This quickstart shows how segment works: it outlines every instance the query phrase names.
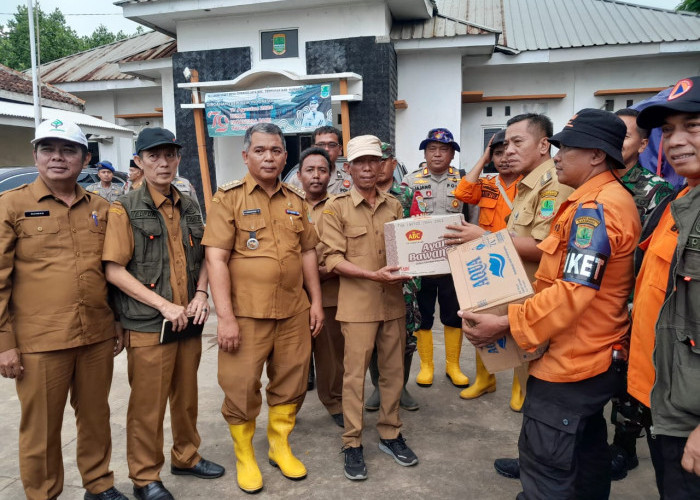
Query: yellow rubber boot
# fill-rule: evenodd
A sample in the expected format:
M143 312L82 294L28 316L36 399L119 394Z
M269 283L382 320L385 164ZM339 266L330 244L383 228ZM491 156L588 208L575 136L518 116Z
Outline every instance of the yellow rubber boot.
M484 365L477 349L476 351L476 378L474 384L460 392L460 397L463 399L474 399L484 394L494 392L496 389L496 377L488 371Z
M429 387L432 385L434 373L433 350L433 345L432 330L419 330L414 334L417 338L417 349L420 359L420 370L416 378L417 385L424 387Z
M446 375L451 381L454 386L461 388L469 387L469 378L462 373L459 364L462 342L462 332L460 328L444 326L444 331L446 366Z
M269 445L269 450L268 455L270 464L279 468L283 475L289 479L298 480L304 479L307 475L307 471L303 463L296 458L292 453L289 445L288 438L295 425L296 413L296 404L288 404L269 407L269 419L267 432Z
M512 386L512 392L510 402L510 408L515 412L520 412L524 403L525 395L523 390L521 384L520 380L518 376L517 369L515 369L514 372Z
M229 425L230 433L233 439L236 458L237 481L240 489L247 493L256 493L263 489L263 482L261 473L257 464L252 443L252 439L255 432L255 419L242 424L234 425Z

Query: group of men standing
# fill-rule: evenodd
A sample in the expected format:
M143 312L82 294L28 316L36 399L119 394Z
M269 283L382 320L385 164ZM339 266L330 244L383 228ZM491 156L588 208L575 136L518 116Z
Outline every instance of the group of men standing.
M432 327L436 299L445 327L446 375L467 400L495 390L495 380L477 356L477 376L472 387L458 365L463 333L479 348L509 333L527 351L549 343L544 356L515 371L510 407L524 413L517 460L503 459L494 464L501 473L520 477L523 489L518 499L608 498L612 463L602 408L613 396L624 397L625 371L619 360L629 351L628 389L640 412L639 426L646 429L661 497L697 499L700 494L700 406L693 376L698 371L700 216L696 186L700 180L700 77L679 81L667 100L635 114L582 109L555 135L549 118L535 114L517 115L494 137L474 170L466 176L450 164L459 146L447 129L432 129L422 144L427 165L397 185L392 178L395 163L391 146L368 134L348 141L345 174L336 171L342 140L338 130L324 126L314 134L314 147L302 153L297 178L304 191L278 180L287 158L283 133L274 125L262 123L247 129L241 158L249 171L243 179L222 185L212 199L205 229L198 203L173 186L182 146L167 129L144 129L137 138L134 160L146 183L110 204L75 184L81 169L89 162L86 137L75 124L59 120L41 123L32 142L39 176L35 182L5 193L0 199L0 375L15 379L22 412L20 427L20 470L27 498L56 498L63 486L60 434L63 411L69 392L78 427L77 461L88 499L122 499L109 468L111 449L108 399L114 356L126 347L131 391L127 416L127 460L136 498L154 500L174 498L161 481L164 411L169 402L173 435L170 472L210 479L224 475L224 468L199 456L197 373L202 347L199 335L161 344L159 335L164 319L180 332L209 318L209 290L218 315L218 381L225 395L221 410L233 440L238 486L247 493L259 492L264 486L252 443L261 406L261 373L267 367L268 459L287 479L303 480L308 470L290 448L289 439L305 397L311 351L318 366L319 398L343 433L344 474L353 481L367 478L363 447L363 409L378 409L379 448L402 466L414 466L419 460L403 439L399 409L418 406L406 389L414 332L422 365L416 383L429 387L433 382ZM414 280L387 266L383 224L411 215L463 212L465 203L480 205L479 223L447 227L446 243L456 245L506 227L534 283L536 295L499 316L459 311L450 276ZM634 133L661 125L667 159L688 185L674 197L636 166ZM630 422L614 441L630 458ZM499 173L495 178L479 178L479 172L492 159ZM368 368L377 391L365 402L364 385ZM641 242L636 287L632 270L641 234ZM628 304L634 288L630 344ZM559 149L551 159L550 144Z

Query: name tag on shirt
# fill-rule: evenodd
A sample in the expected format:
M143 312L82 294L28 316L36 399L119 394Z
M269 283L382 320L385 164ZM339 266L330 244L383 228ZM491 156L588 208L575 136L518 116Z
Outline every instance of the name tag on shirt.
M48 216L50 215L50 211L45 210L47 211L26 211L24 214L25 217L37 217Z

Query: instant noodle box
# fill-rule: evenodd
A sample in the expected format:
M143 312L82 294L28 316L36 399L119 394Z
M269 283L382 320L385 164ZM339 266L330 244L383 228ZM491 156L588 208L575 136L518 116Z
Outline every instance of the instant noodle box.
M384 229L387 261L387 265L401 267L397 274L416 276L444 275L450 273L450 267L447 261L447 247L443 235L448 232L446 225L461 225L463 218L462 214L452 214L450 215L436 215L407 218L385 223Z
M503 230L493 233L487 233L482 237L452 248L448 252L448 259L459 303L461 309L475 312L502 315L507 314L509 304L521 303L535 293L525 271L524 267L507 230ZM518 346L511 335L508 334L492 344L478 349L486 368L492 373L513 368L525 362L539 358L546 351L547 345L540 346L533 352L525 351Z

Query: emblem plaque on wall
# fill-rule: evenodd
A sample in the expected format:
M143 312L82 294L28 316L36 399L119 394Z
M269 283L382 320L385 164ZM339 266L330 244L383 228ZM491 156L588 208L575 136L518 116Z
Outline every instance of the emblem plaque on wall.
M261 31L261 59L267 59L290 58L299 56L298 39L298 29L289 29L287 30Z

